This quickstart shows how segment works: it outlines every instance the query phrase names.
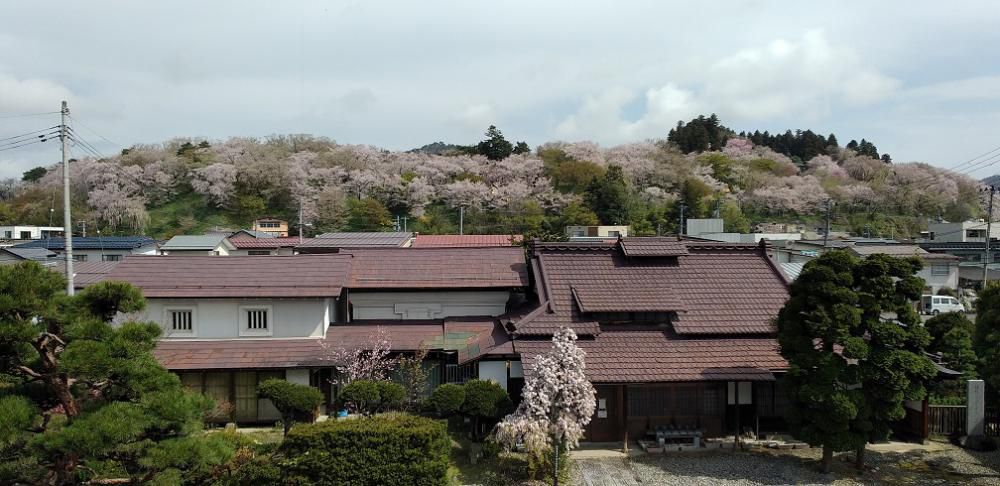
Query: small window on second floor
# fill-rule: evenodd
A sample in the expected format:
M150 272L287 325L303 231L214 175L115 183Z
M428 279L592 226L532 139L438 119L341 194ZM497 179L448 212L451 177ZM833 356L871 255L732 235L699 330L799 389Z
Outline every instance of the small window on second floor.
M945 264L935 264L931 266L931 275L936 276L947 276L950 274L950 270L949 265Z
M79 262L86 262L88 258L87 259L88 255L84 254L77 254L73 255L73 260Z
M165 334L169 336L177 336L186 337L195 336L197 331L196 313L194 309L190 307L172 308L164 308L163 314Z
M120 261L121 259L121 255L103 255L103 261Z
M272 253L268 250L248 250L248 255L253 256L264 256L269 255Z
M616 237L620 236L620 232L618 231L608 231L608 236L611 237Z
M240 309L240 335L249 336L271 336L273 331L272 310L271 306L261 305L254 305L250 306L242 306Z
M29 231L21 231L20 234L20 239L31 239L31 232Z
M189 310L176 310L170 312L171 316L171 330L177 332L192 332L193 328L193 312Z

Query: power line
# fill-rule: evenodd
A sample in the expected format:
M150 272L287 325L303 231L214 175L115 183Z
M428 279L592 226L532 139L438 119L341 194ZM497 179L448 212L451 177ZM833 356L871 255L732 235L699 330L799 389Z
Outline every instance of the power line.
M0 141L10 140L16 138L21 138L26 136L59 128L59 126L58 125L44 129L34 131L25 133L20 135L12 136L13 137L0 138Z
M70 115L69 118L76 123L77 123L85 129L105 141L120 148L125 148L121 145L105 137L88 126L82 122L77 118Z
M40 116L46 115L59 114L59 111L55 111L51 112L30 113L20 114L14 114L0 115L0 119L15 118L25 117Z
M46 140L41 140L39 141L32 141L24 143L20 145L16 145L0 148L0 151L4 151L11 150L24 147L27 146L42 143Z
M9 140L0 144L0 147L18 144L33 141L39 141L43 142L46 141L52 137L58 136L58 132L49 132L51 133L41 134L33 136L24 137L20 139L14 140Z

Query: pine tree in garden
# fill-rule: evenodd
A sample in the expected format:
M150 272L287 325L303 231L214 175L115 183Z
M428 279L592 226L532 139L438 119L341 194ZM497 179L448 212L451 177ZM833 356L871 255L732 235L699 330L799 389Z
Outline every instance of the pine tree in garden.
M936 370L923 351L931 340L931 336L922 324L913 304L922 294L925 282L914 274L923 266L918 258L901 259L882 254L874 254L859 262L855 269L855 284L862 313L862 324L869 347L868 355L861 361L862 390L865 396L866 406L860 417L868 431L868 442L883 441L889 436L891 423L906 418L905 401L923 399L926 394L924 383L935 376ZM856 464L860 469L864 464L865 449L863 443L856 451ZM885 319L886 313L895 313L896 319Z
M553 337L553 347L548 353L538 356L531 365L532 376L526 381L522 394L522 401L517 410L498 424L496 434L498 441L510 447L520 444L535 454L551 453L553 458L554 480L558 485L559 469L558 459L561 451L576 447L592 417L596 406L595 391L585 375L585 354L575 343L577 336L571 328L561 328Z
M925 282L914 274L920 269L919 259L899 259L879 253L859 261L842 251L832 251L808 263L791 288L791 298L779 314L777 322L782 355L788 360L790 368L786 378L794 408L790 418L799 436L811 444L823 447L822 469L828 472L833 452L855 450L857 466L863 468L865 443L886 439L891 423L905 417L904 401L922 399L925 393L924 383L934 376L935 368L922 352L931 340L912 304L921 294ZM886 319L887 313L895 313L896 319Z
M849 360L864 358L867 354L867 345L861 337L861 313L857 306L858 298L853 289L855 259L845 252L834 251L808 262L790 289L790 298L779 314L777 321L781 353L790 365L785 378L792 404L790 418L796 436L812 445L823 447L822 470L829 471L834 452L852 450L865 444L867 436L853 425L864 404L864 396L852 386L860 381L858 366Z

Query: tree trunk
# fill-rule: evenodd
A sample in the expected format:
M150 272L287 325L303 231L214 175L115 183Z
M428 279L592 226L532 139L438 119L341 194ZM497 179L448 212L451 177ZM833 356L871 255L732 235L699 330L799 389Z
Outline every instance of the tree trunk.
M78 458L76 454L68 454L55 460L52 473L49 476L48 484L59 486L73 483L73 474L77 466Z
M830 473L831 464L833 459L833 452L832 448L828 445L824 445L821 463L821 471L824 473Z
M65 414L70 421L79 414L79 407L75 398L70 390L69 381L64 375L49 375L45 381L50 386L58 401L62 405Z
M865 460L866 448L863 443L856 451L855 463L855 467L859 470L863 470L865 466Z
M553 486L559 486L559 465L560 445L556 444L553 449L554 450L553 463L554 470L553 473Z
M283 424L283 436L287 436L292 424L292 415L289 414L289 415L282 418Z

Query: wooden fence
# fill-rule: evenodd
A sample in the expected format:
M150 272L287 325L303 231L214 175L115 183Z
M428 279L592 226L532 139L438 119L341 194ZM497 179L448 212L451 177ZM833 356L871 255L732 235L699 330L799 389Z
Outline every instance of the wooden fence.
M930 433L936 435L950 435L954 433L965 435L966 419L966 405L929 405L929 425ZM986 408L985 413L985 436L1000 437L1000 408Z
M929 405L929 430L932 435L950 435L954 433L964 434L966 425L966 405Z

